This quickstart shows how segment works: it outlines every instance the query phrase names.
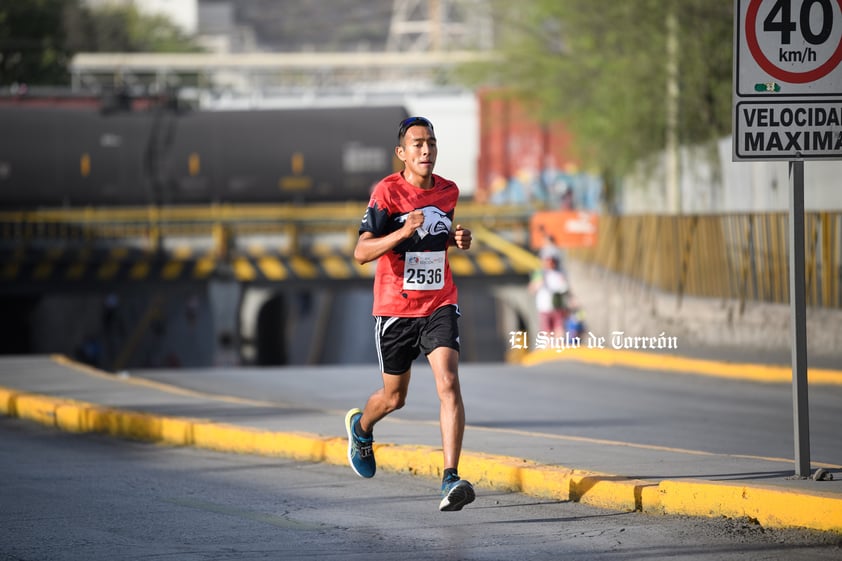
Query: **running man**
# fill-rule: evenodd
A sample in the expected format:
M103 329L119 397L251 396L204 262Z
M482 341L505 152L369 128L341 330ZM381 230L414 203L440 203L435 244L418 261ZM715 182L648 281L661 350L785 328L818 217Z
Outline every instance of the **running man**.
M376 423L392 412L404 406L410 381L412 361L423 351L432 369L440 402L440 419L443 454L443 476L439 509L443 511L458 511L475 499L473 486L457 474L465 425L465 414L458 374L459 349L457 290L452 278L446 251L450 244L467 251L471 245L471 231L458 224L452 227L459 191L456 184L433 173L437 155L437 147L433 124L423 117L410 117L400 123L395 153L404 164L404 170L387 176L375 186L360 226L354 257L361 265L378 259L374 281L375 343L382 375L382 387L370 396L363 410L353 408L346 414L345 424L349 442L348 455L351 468L363 478L375 476L376 466L373 450L373 429Z

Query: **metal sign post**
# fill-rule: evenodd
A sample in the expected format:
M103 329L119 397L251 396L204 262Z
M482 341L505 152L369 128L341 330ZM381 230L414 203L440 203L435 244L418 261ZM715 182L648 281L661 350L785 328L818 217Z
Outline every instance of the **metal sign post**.
M790 194L789 223L789 276L792 335L793 411L795 446L795 474L803 478L810 475L810 454L806 334L806 311L804 225L804 160L842 159L842 13L842 0L735 0L734 36L733 161L784 160L789 162Z
M807 365L806 332L805 271L804 244L804 161L790 161L789 166L790 192L789 227L789 275L792 340L793 408L795 452L795 475L806 478L811 474Z

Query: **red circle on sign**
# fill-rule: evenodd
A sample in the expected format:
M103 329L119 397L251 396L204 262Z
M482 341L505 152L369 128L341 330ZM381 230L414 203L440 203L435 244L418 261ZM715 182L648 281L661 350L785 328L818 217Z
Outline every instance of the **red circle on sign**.
M747 10L745 26L747 45L756 63L771 76L789 83L803 84L815 81L829 74L842 60L842 39L832 56L823 64L814 69L807 72L792 72L779 68L765 56L758 43L756 31L756 20L758 11L763 0L751 0ZM841 12L842 10L842 0L836 0Z

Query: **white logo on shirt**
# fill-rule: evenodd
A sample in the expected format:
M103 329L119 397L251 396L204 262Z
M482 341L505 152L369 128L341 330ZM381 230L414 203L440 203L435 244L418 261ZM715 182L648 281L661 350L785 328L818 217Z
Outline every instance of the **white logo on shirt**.
M432 205L429 205L420 209L423 213L424 217L424 221L422 225L418 230L419 234L422 238L428 234L436 235L443 234L449 234L452 226L452 222L445 212ZM398 218L399 222L405 222L408 212Z

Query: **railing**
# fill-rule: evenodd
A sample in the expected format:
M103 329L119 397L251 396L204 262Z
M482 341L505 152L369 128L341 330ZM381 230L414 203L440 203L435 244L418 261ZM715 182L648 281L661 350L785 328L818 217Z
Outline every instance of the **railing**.
M686 216L653 215L604 216L600 218L598 242L595 247L570 251L571 257L637 280L650 287L677 294L679 298L685 295L739 300L743 306L746 301L789 303L788 248L788 217L786 213L761 214L690 215ZM842 308L842 289L840 285L842 241L842 212L810 212L805 215L805 272L807 306L835 308Z
M789 303L787 213L762 213L758 214L600 216L597 246L569 251L570 257L631 278L655 289L690 296L782 303ZM290 255L311 252L350 252L365 204L357 202L344 204L287 206L273 205L146 208L99 208L0 212L0 246L22 248L32 245L70 247L103 244L123 245L140 244L144 249L153 250L179 243L199 243L224 260L234 246L258 239L270 239L278 251ZM842 212L831 212L808 212L805 216L805 265L806 295L808 307L842 308ZM465 201L457 206L457 220L473 228L478 242L505 254L518 263L531 263L524 249L532 210L524 207L483 205ZM314 248L317 243L332 244L328 247Z
M106 244L138 244L150 251L175 243L210 243L218 256L225 256L238 241L262 237L271 238L285 254L296 254L312 247L314 240L332 237L335 249L349 250L353 245L366 202L336 204L286 205L218 205L181 207L48 209L41 210L0 212L0 244L25 248L30 245L71 246ZM465 201L457 206L457 221L485 226L495 230L517 231L522 239L526 239L529 209L517 206L493 206L477 204Z

